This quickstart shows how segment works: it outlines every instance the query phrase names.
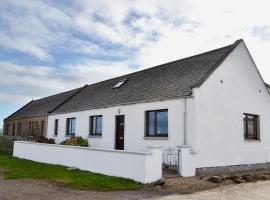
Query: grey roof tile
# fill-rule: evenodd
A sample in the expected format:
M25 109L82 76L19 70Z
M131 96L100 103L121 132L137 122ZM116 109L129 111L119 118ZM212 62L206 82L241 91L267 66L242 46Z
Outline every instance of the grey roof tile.
M87 86L83 90L53 112L54 113L63 113L75 111L92 109L141 102L145 102L178 98L190 95L192 91L192 88L197 87L204 82L209 75L214 71L233 49L238 45L241 40L237 40L234 44L207 52L202 54L164 64L144 70L122 76L101 82ZM117 89L111 88L122 79L127 79L127 82Z
M242 40L238 40L234 44L217 49L197 55L175 61L122 76L83 87L55 95L36 100L30 102L7 118L6 120L25 118L48 115L50 113L62 113L106 107L142 102L146 102L179 98L191 95L192 91L192 88L200 86L211 74L229 54ZM122 79L127 79L127 82L120 87L115 89L111 88Z
M82 89L83 88L79 88L72 90L58 94L47 97L40 99L31 101L20 109L5 119L6 120L12 120L26 118L49 115L48 114L48 112L56 108L74 95Z

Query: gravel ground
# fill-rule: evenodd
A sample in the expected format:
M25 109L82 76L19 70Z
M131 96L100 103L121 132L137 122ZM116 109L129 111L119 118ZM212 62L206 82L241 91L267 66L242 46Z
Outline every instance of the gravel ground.
M180 195L169 195L163 196L159 194L155 191L151 192L150 190L128 191L104 192L100 192L82 191L72 190L45 181L31 180L6 180L0 179L0 200L48 200L46 199L55 200L74 200L78 199L83 200L98 200L117 199L121 200L126 199L140 199L157 200L155 199L164 200L227 200L231 199L238 200L270 200L270 181L258 182L224 186L210 190L203 191L192 194Z
M177 195L159 198L156 199L163 200L232 200L230 199L237 200L269 200L270 198L270 181L262 181L264 182L247 183L238 185L234 185L226 186L207 191L198 192L190 195Z
M52 200L74 200L78 199L83 200L88 200L129 199L158 199L171 200L175 199L192 200L201 200L205 199L210 200L215 200L232 199L236 200L241 199L245 200L254 199L270 199L270 181L248 183L236 185L230 179L217 184L208 181L208 176L201 177L181 178L173 176L174 177L166 177L164 186L147 186L142 189L135 191L124 191L102 192L86 191L72 190L56 183L43 180L5 180L3 177L3 172L0 168L0 200L45 200L49 199ZM270 171L255 171L254 173L267 174L270 176Z
M84 200L106 200L117 199L121 200L126 199L147 199L155 197L156 198L164 196L162 193L156 190L152 190L151 188L134 191L125 191L103 192L86 191L72 190L58 184L42 180L5 180L1 174L0 170L0 200L61 200L77 200L75 199Z

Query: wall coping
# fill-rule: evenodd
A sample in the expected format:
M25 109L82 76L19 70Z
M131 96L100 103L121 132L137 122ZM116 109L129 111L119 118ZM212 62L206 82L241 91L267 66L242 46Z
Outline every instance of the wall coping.
M176 147L180 148L178 149L190 149L190 146L188 145L181 145Z
M147 146L147 148L152 149L160 149L161 151L162 147L160 146Z
M152 153L150 152L130 151L123 150L107 149L98 148L88 147L75 146L67 145L52 144L38 143L34 142L20 141L14 141L14 143L18 143L27 144L36 145L51 146L65 148L81 149L82 150L99 151L108 152L121 153L143 155L152 155Z

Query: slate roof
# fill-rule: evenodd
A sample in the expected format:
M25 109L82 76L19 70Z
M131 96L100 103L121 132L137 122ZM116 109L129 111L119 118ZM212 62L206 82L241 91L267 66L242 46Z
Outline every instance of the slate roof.
M65 92L47 97L40 99L31 101L20 109L5 119L6 120L12 120L26 118L42 116L44 116L48 115L48 112L53 110L60 106L64 103L70 98L84 88L82 87L83 88L79 88Z
M10 120L41 116L45 116L49 114L63 113L100 108L137 103L142 102L147 102L164 100L181 98L192 94L192 88L200 86L222 62L242 40L237 40L236 42L230 45L217 49L197 55L175 61L129 74L115 78L79 88L69 91L40 99L36 100L30 102L4 120ZM112 87L120 81L125 79L127 80L121 87L113 89Z
M65 113L75 111L86 110L121 105L143 102L147 102L179 98L191 95L192 91L192 88L200 86L222 62L229 54L242 40L237 40L236 42L230 45L194 56L178 60L140 71L112 79L87 86L76 95L65 103L53 111L52 113ZM112 87L123 79L128 79L121 87L114 89Z

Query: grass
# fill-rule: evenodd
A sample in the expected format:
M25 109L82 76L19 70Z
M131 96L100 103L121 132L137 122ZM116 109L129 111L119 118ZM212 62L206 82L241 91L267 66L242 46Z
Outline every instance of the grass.
M0 152L0 168L5 169L4 176L7 179L40 179L45 180L52 181L63 184L68 187L73 189L88 190L102 191L125 190L132 190L139 189L142 185L131 180L122 178L114 177L89 172L77 170L70 171L65 167L56 165L52 165L40 163L13 157L4 153Z

